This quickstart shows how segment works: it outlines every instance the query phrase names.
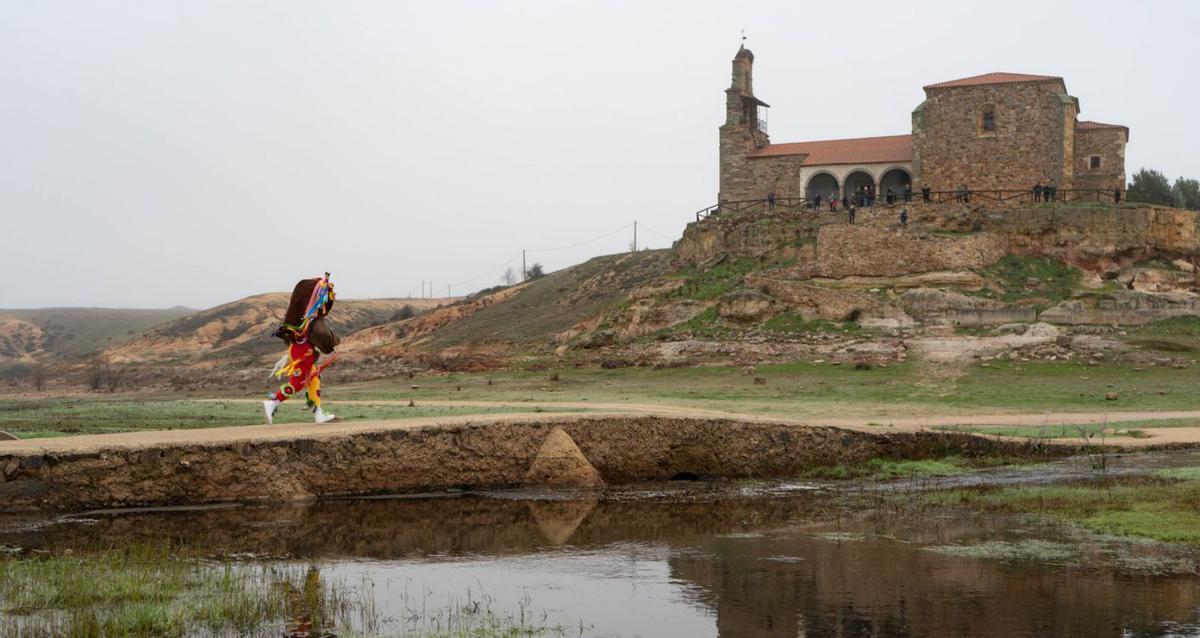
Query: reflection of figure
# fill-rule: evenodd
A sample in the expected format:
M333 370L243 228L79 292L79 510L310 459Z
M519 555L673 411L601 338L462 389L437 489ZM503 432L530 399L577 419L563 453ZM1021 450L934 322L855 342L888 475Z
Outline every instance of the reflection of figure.
M285 638L316 638L333 635L322 631L322 620L328 617L324 592L320 579L320 570L314 565L310 565L307 569L301 589L297 589L289 580L282 583L285 603L287 607L288 623L285 633Z
M333 414L325 414L321 407L320 374L325 365L332 361L332 357L323 364L318 364L321 353L332 354L339 340L326 323L325 318L332 308L335 295L327 272L325 277L302 280L295 286L283 324L274 334L288 343L288 352L276 365L273 376L286 378L286 382L276 391L271 392L263 405L268 423L272 423L274 414L281 403L302 390L306 390L306 402L314 414L314 421L320 425L336 418Z

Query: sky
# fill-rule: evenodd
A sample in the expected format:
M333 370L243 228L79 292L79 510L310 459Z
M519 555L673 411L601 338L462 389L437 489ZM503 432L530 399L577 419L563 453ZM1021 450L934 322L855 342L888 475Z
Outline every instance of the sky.
M0 308L71 306L204 308L265 291L289 290L296 280L330 271L342 298L418 296L428 280L435 295L458 295L499 284L504 267L521 268L521 251L548 271L628 249L637 220L639 247L666 248L717 192L717 138L732 59L743 31L755 56L755 92L769 104L772 142L908 133L925 84L995 71L1061 75L1082 106L1081 118L1130 126L1126 172L1147 166L1175 176L1200 177L1196 116L1199 2L956 2L501 1L254 1L0 0L0 268L10 277L0 289Z

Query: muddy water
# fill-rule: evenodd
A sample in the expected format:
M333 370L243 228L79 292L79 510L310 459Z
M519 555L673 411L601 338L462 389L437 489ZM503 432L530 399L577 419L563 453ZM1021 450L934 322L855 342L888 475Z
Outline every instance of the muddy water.
M374 596L385 630L401 630L411 609L481 599L497 612L526 613L544 624L560 626L566 635L639 636L1200 636L1200 577L1153 576L1114 567L1110 562L1028 557L982 558L955 556L935 549L983 543L1079 542L1016 517L931 513L905 516L837 507L834 497L846 495L847 485L798 483L738 484L673 483L595 494L513 493L338 501L291 507L243 507L204 510L104 513L53 521L9 518L0 525L0 543L33 548L83 547L171 536L218 554L248 554L264 559L318 564L324 578L355 584ZM1086 458L1045 466L985 473L983 481L1010 482L1016 476L1069 478L1089 471ZM1200 464L1195 454L1110 458L1110 472L1132 472L1157 467ZM1133 549L1157 556L1169 550L1146 544ZM1102 554L1101 548L1082 547L1082 553Z

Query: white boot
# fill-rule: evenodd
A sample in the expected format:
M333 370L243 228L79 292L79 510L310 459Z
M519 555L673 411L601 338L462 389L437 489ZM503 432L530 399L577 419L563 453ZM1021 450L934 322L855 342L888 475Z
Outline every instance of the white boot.
M334 420L336 418L334 414L326 414L319 406L313 410L314 416L314 422L317 424L324 424Z
M273 417L276 410L281 403L280 401L271 399L273 400L266 400L262 402L263 407L266 417L266 419L269 425L273 425Z

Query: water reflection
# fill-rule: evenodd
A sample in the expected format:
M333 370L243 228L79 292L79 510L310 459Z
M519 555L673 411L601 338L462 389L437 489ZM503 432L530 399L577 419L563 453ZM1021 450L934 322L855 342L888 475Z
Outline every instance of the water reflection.
M943 555L923 549L925 545L1016 538L1028 533L1017 519L976 516L875 521L843 516L824 491L756 496L704 488L649 497L607 496L565 500L479 497L343 501L300 506L92 516L88 522L31 527L9 519L0 543L30 547L87 547L169 536L220 554L245 554L326 562L330 572L352 581L365 576L376 584L380 604L386 608L400 590L441 600L473 586L507 604L527 594L550 618L567 627L585 626L585 635L697 636L1027 636L1197 635L1200 580L1194 577L1132 577L1105 570L1008 563Z

